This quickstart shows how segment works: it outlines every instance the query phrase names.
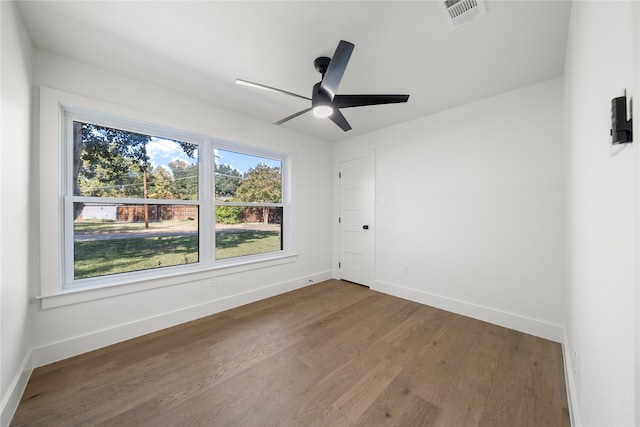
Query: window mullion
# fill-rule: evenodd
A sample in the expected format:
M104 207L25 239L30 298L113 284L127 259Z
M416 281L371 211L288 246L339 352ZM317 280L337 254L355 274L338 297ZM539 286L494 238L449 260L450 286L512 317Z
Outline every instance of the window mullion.
M174 205L178 204L183 205L199 205L201 201L195 200L187 200L165 199L123 198L82 196L72 196L74 202L87 203L96 203L127 204L131 205L135 204L144 205Z
M213 169L212 154L213 150L211 141L204 141L201 146L201 153L199 161L202 166L199 171L200 189L199 197L200 201L200 248L201 264L210 265L214 262L213 250L215 229L212 225L214 221L212 201L213 197Z

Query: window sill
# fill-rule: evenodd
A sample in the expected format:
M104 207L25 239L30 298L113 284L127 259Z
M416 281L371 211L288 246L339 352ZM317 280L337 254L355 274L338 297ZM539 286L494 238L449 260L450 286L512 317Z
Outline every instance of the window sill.
M155 278L144 277L136 281L132 280L125 283L109 283L87 286L64 290L52 295L44 295L35 298L40 300L43 310L133 293L199 281L209 280L213 278L295 262L297 258L297 254L283 255L278 254L268 258L262 258L258 260L235 260L219 261L219 265L212 267L206 267L195 271L175 273L171 274L167 273Z

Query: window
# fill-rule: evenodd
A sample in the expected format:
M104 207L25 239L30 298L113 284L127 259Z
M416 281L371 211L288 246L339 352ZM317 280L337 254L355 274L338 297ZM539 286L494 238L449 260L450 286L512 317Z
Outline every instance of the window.
M280 160L254 156L225 150L216 150L215 154L216 258L222 259L282 250L282 224L283 214L282 191L282 164Z
M72 159L68 164L70 202L65 214L68 219L73 256L68 255L69 264L66 269L68 282L123 273L195 263L199 262L199 181L198 144L174 140L76 120L69 116L67 132L70 136L70 152Z
M235 267L287 257L291 253L285 238L287 234L286 172L288 156L281 152L234 143L99 112L71 107L61 107L62 126L60 199L62 207L59 245L61 249L58 292L131 283L221 268Z

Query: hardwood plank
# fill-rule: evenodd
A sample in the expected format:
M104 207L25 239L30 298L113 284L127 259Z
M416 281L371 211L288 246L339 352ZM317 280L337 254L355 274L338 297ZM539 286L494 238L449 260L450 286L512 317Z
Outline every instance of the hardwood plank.
M307 425L314 422L314 420L322 417L332 411L332 405L355 383L383 360L380 356L372 352L363 356L349 361L338 368L330 372L307 393L296 400L295 409L289 414L285 414L283 421L285 425Z
M300 358L310 366L314 366L324 359L331 356L335 352L344 350L347 347L351 348L353 345L353 339L357 340L364 336L367 336L372 330L372 325L376 325L376 319L384 319L396 312L401 308L403 302L399 300L392 304L383 305L379 303L386 298L376 298L383 295L378 294L375 299L369 298L351 306L341 312L331 316L333 319L343 315L339 322L334 322L330 327L326 321L326 334L318 344L311 347L305 352L300 352Z
M435 405L421 398L417 393L427 387L434 387L450 379L445 375L439 376L439 370L446 354L455 342L461 324L465 323L465 318L440 311L429 307L425 307L422 315L418 317L419 321L408 320L403 327L388 336L391 340L394 350L387 357L395 363L401 365L405 368L384 391L358 421L358 425L397 425L405 413L417 410L413 407L422 401L429 407L425 410L430 413ZM442 378L435 382L434 378Z
M363 414L362 414L354 425L365 426L393 426L400 422L404 414L410 410L411 406L417 404L421 399L416 396L407 382L407 376L397 376L382 392Z
M442 399L442 393L435 403L443 405L443 410L434 425L445 426L469 426L480 425L481 412L485 405L495 373L498 367L498 359L505 344L504 329L497 326L487 325L475 342L474 349L460 367L461 376L452 376L451 381L457 378L456 382L446 398ZM451 404L456 401L456 405Z
M430 426L435 424L440 414L441 410L436 406L417 397L414 397L410 403L408 409L402 415L399 421L394 425L400 427Z
M214 384L176 405L161 407L162 412L156 417L149 420L144 424L149 426L158 425L180 426L189 425L209 425L213 424L220 425L245 417L248 410L262 404L265 399L276 398L281 394L282 390L289 390L299 393L301 388L318 381L319 377L318 373L313 372L303 363L297 360L295 355L282 354L278 353L270 358L265 364L256 364L232 379Z
M342 412L349 419L354 422L368 409L378 396L395 378L404 368L396 365L391 365L388 361L383 361L367 372L351 387L333 403L333 407Z
M453 425L569 426L561 349L559 344L335 280L331 280L91 352L36 369L29 382L11 426L173 426L196 425L260 426Z

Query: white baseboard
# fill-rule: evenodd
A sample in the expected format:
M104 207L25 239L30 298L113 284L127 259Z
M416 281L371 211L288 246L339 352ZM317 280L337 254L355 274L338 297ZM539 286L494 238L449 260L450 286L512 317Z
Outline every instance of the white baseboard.
M33 370L31 366L32 351L30 349L25 356L17 372L6 393L2 398L0 421L0 426L5 427L9 425L18 407L20 401L25 390L32 371Z
M562 346L564 363L565 385L567 393L567 397L570 416L572 426L581 426L581 423L578 409L577 392L575 381L573 361L573 357L571 355L571 351L566 328L563 328L563 341Z
M381 292L466 316L553 341L563 343L563 327L560 325L508 312L430 293L397 285L376 280L370 289Z
M326 271L267 286L249 291L187 307L174 311L124 324L114 326L107 329L95 331L88 334L74 337L32 349L32 367L38 367L133 338L230 309L284 293L332 278L332 271Z

